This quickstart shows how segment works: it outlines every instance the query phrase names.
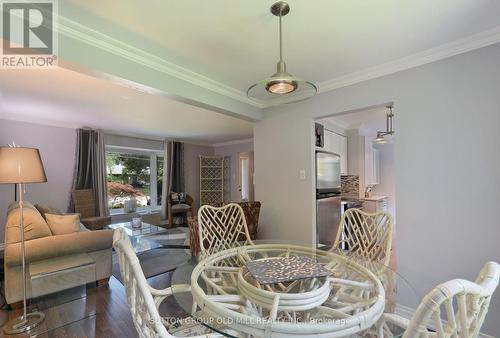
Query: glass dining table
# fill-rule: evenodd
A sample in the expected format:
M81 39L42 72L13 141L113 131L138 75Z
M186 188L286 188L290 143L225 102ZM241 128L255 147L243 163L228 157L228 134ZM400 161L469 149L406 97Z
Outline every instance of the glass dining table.
M375 325L384 312L395 312L399 289L404 290L405 298L417 303L419 298L407 281L383 264L341 250L331 251L317 249L308 244L274 241L254 241L253 245L235 243L211 249L209 253L193 259L175 270L172 277L172 293L178 305L196 321L216 332L229 337L376 337ZM187 293L186 285L190 286ZM397 332L391 332L397 337Z

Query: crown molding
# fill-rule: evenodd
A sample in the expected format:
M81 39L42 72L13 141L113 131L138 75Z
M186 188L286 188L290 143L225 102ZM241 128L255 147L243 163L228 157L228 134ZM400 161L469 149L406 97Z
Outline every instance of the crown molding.
M495 28L461 39L448 43L396 60L362 70L319 83L318 84L318 92L323 93L354 84L362 82L416 67L437 61L474 50L498 43L500 42L500 25Z
M58 32L68 37L113 54L119 56L157 71L222 95L259 108L264 108L262 104L248 98L244 92L231 87L169 61L156 55L152 54L104 34L86 26L76 22L63 16L59 16L58 28Z
M253 138L250 138L246 139L234 140L220 143L216 143L211 146L215 147L218 147L234 145L249 143L253 143L254 139Z
M266 104L248 98L244 92L178 65L163 58L140 49L60 15L58 25L59 33L66 36L155 70L165 74L246 104L262 109L275 105L271 103ZM489 30L405 57L400 59L334 78L317 84L319 94L380 77L427 64L467 52L494 44L500 43L500 26Z

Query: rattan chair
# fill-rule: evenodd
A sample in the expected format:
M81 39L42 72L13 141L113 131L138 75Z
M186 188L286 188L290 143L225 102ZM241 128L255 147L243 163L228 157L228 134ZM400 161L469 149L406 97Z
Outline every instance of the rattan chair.
M261 202L257 201L250 201L248 202L232 202L241 206L244 214L248 230L251 240L257 240L259 218L261 206ZM190 236L190 246L191 252L193 256L197 256L200 252L201 249L200 246L198 226L198 221L191 217L188 221ZM240 241L245 241L245 235L240 235ZM212 206L221 207L226 204L223 203Z
M136 255L128 237L124 230L120 228L114 231L113 244L117 254L121 273L133 322L139 337L144 338L176 338L167 330L167 326L171 327L175 327L175 333L182 337L188 337L203 338L223 337L219 334L211 333L207 328L199 324L184 327L176 325L172 325L161 317L158 310L162 302L174 292L191 292L191 286L182 284L172 286L162 290L155 289L148 284Z
M394 337L392 331L395 327L405 330L402 338L476 338L479 334L490 304L490 300L499 283L500 275L500 265L494 262L489 262L484 266L475 282L459 279L452 280L439 285L424 297L410 321L394 314L384 314L378 324L377 331L377 338Z
M111 223L111 216L97 216L96 211L95 194L93 189L81 189L79 190L72 190L72 197L73 203L75 210L75 212L80 214L81 219L81 223L87 228L91 230L98 230L102 229Z
M173 221L175 215L183 214L185 218L185 223L188 223L188 215L193 216L193 207L194 201L192 197L188 194L185 195L185 202L181 203L173 203L172 198L172 193L167 199L167 210L169 226L174 226Z
M388 266L391 254L393 229L394 228L392 216L388 212L373 213L367 213L355 208L348 210L343 214L334 244L331 250L343 250L378 263Z
M202 206L198 211L198 230L200 247L202 256L210 253L210 249L214 248L218 250L226 248L231 248L234 243L240 242L243 244L254 244L249 234L243 209L239 205L234 203L230 203L222 207L215 207L207 205Z

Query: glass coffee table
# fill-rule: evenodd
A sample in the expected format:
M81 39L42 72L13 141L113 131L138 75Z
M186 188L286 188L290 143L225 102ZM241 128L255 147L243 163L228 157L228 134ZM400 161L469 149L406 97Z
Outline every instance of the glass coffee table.
M124 229L129 237L133 247L136 253L142 252L158 248L164 246L157 241L152 240L151 236L167 233L169 231L165 228L153 225L148 223L142 222L141 227L133 227L131 222L122 222L118 223L109 224L107 227L112 230L120 228ZM171 235L175 237L175 234Z

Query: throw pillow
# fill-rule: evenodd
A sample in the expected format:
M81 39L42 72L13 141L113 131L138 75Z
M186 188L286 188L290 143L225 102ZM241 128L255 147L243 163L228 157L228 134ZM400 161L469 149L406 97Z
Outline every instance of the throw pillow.
M186 201L186 193L172 193L171 196L172 203L174 204L178 203L177 204L185 203Z
M35 204L34 206L40 213L44 219L46 219L45 214L51 214L58 215L62 215L63 213L58 209L49 205L50 206L44 206L39 204Z
M68 234L80 231L80 214L75 214L61 215L49 214L45 214L47 222L51 230L53 235L59 235Z

